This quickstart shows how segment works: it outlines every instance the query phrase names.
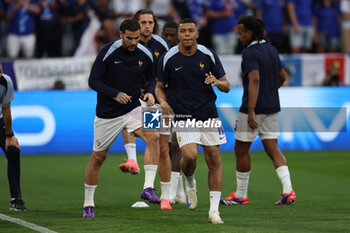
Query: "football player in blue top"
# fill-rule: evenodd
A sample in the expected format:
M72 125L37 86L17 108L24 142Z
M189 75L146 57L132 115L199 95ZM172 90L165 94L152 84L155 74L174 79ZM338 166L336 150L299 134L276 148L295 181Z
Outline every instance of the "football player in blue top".
M206 161L209 169L209 175L208 179L210 194L210 200L209 221L214 224L219 224L223 223L218 210L221 193L222 179L222 168L220 154L220 145L227 142L215 105L216 97L213 86L217 87L221 91L228 92L230 88L230 84L226 78L223 67L217 55L209 49L201 45L196 44L199 34L196 23L193 19L187 18L181 21L178 29L179 45L171 48L167 53L163 55L159 63L158 70L158 80L156 88L156 96L163 110L163 115L170 115L175 114L175 121L170 121L174 126L177 135L177 139L183 156L181 162L181 168L186 178L186 195L188 208L192 210L197 207L196 180L195 182L194 175L198 153L198 145L203 146ZM208 127L212 122L216 124L212 127ZM165 95L165 88L166 87L167 95Z
M85 173L85 196L83 217L94 218L94 193L99 179L100 169L107 156L108 150L123 128L141 138L145 141L146 145L144 156L144 164L149 165L157 165L159 156L159 135L157 131L149 129L146 133L142 128L142 119L141 108L139 99L142 85L144 78L148 81L143 99L149 107L155 103L154 93L155 79L153 63L153 57L150 51L142 45L138 43L140 36L140 27L137 21L133 19L127 19L120 25L120 40L106 44L99 52L93 65L89 79L89 86L97 92L97 98L96 117L94 123L94 135L93 152ZM144 191L146 195L154 195L154 190L151 183L147 187Z
M154 69L157 77L157 65L160 58L168 49L166 41L156 34L158 30L158 26L157 19L152 11L148 9L143 9L136 12L134 19L137 20L140 26L140 39L139 43L145 46L152 52L153 56ZM158 172L160 177L162 194L160 199L155 195L151 198L143 192L141 194L141 199L147 200L151 202L161 202L161 209L172 209L169 201L170 199L170 165L169 148L168 143L170 131L160 130L160 147L159 168ZM120 169L125 172L130 172L134 174L135 168L139 173L140 169L137 163L135 138L132 137L123 130L122 133L128 157L128 160L124 163L120 165ZM154 165L144 165L144 168L147 179L143 188L146 189L148 183L154 184L155 177L158 166ZM141 105L145 107L142 101L141 100Z
M273 162L278 176L283 186L283 193L279 201L274 204L279 205L288 205L294 203L296 199L295 191L293 191L286 159L279 149L277 140L279 135L278 114L280 110L280 106L278 90L283 84L286 79L286 72L283 67L276 48L268 42L264 40L264 30L265 24L261 20L251 16L247 16L240 19L238 25L238 38L246 48L242 51L242 68L244 93L241 107L236 120L235 146L236 162L237 166L236 170L237 188L236 192L232 192L228 197L219 201L223 204L236 204L245 205L249 203L247 194L250 171L250 158L249 149L256 136L260 136L266 152Z

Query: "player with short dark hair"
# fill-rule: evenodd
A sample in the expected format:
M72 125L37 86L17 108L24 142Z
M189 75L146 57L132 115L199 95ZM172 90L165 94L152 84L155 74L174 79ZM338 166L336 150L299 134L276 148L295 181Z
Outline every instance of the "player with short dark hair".
M145 141L146 145L144 156L144 164L156 166L159 158L159 134L154 130L150 130L146 132L142 130L142 119L141 108L139 98L144 77L148 82L145 88L145 94L143 99L149 107L154 104L154 92L155 78L153 64L153 57L150 51L142 45L138 43L140 36L139 23L133 19L127 19L122 22L119 33L121 39L107 44L101 48L92 67L89 79L89 86L97 92L97 98L96 115L94 123L94 140L92 156L86 169L85 178L85 199L84 204L83 217L90 218L94 218L94 194L99 178L100 170L107 156L109 149L123 128L141 138ZM154 179L148 177L146 172L145 179L145 185L144 194L153 198L154 194L153 184L149 181Z
M236 142L235 142L237 190L233 192L226 198L219 201L223 204L240 204L245 205L249 203L247 194L250 171L251 170L249 149L256 136L260 136L266 152L273 162L278 176L283 186L283 193L279 201L274 204L279 205L288 205L294 203L296 199L295 191L293 191L286 159L279 149L277 140L279 135L278 114L280 110L280 106L278 90L283 84L287 76L280 59L276 48L264 40L264 30L265 24L261 20L251 16L247 16L240 19L238 25L238 38L246 48L242 51L242 63L243 83L244 91L242 103L236 122Z
M178 43L177 33L178 31L178 27L177 23L173 22L174 21L169 21L164 24L162 34L162 38L166 40L169 46L169 47L173 47L177 45Z
M215 106L216 96L212 86L216 86L220 91L229 92L230 85L226 78L223 67L217 55L209 49L201 45L196 44L199 33L195 21L189 18L181 21L178 29L179 45L172 48L161 58L158 68L158 80L156 88L156 96L163 110L163 115L171 115L175 114L175 120L179 125L190 121L196 122L196 126L190 129L183 127L175 127L178 142L183 156L181 162L181 168L186 178L186 188L187 204L190 210L197 208L197 194L196 183L194 175L198 153L198 145L202 145L209 171L208 178L210 200L209 221L215 224L219 224L223 223L218 210L221 192L222 180L222 168L220 154L220 144L226 143L226 138ZM221 126L214 128L197 127L197 123L201 123L213 120ZM165 95L165 88L166 87L167 95Z
M14 98L14 91L13 84L11 78L7 75L3 73L3 68L0 62L0 102L1 106L0 113L0 147L4 152L8 162L7 170L7 174L9 183L11 198L9 209L17 211L25 211L27 210L22 199L20 184L20 152L21 150L17 139L14 134L12 129L11 102Z

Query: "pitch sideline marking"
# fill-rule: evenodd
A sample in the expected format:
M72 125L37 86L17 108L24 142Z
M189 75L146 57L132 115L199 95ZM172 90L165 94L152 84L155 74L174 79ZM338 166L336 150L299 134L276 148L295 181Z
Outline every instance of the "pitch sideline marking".
M39 226L33 223L28 222L20 219L11 217L0 213L0 219L17 224L33 230L38 232L45 233L58 233L47 228Z

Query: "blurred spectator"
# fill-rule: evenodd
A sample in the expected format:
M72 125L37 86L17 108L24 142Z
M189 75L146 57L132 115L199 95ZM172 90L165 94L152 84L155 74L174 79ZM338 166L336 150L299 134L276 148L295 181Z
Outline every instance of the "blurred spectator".
M0 0L0 57L2 57L2 53L4 45L3 46L5 34L5 24L3 18L4 20L5 12L5 7L3 1L4 0Z
M320 53L327 52L337 52L339 48L340 44L340 40L339 17L339 3L335 0L322 0L314 2L313 7L313 19L314 29L315 33L314 40L316 47L316 52Z
M111 0L110 3L110 9L114 11L116 14L117 18L115 22L116 27L119 31L119 29L121 22L127 18L129 18L133 17L136 12L141 9L144 9L146 6L145 0Z
M329 66L327 70L327 74L322 84L322 86L339 86L341 85L339 72L340 66L339 61L333 61L333 63Z
M176 46L178 43L178 36L177 38L178 27L177 23L173 22L174 21L170 21L166 23L165 23L163 27L162 33L162 37L168 44L168 45L170 48Z
M312 13L311 6L312 0L285 0L288 14L290 21L289 35L291 48L292 48L292 53L308 52L312 48L312 44L314 33L312 22Z
M172 4L171 0L145 0L146 6L146 8L150 9L155 15L158 19L158 23L160 28L162 28L165 23L166 22L172 19L171 16L171 4Z
M235 51L237 43L236 29L238 17L243 14L244 14L245 10L244 6L240 0L231 1L225 0L210 0L209 3L208 9L206 12L207 17L210 19L211 27L212 39L214 50L219 54L233 54Z
M342 51L348 53L350 53L350 10L350 1L348 0L341 0L340 4L341 4L340 8L342 17L341 25L342 31Z
M95 11L96 14L102 24L101 30L105 31L98 34L104 34L110 43L111 42L115 40L116 40L116 32L117 32L116 28L114 24L114 19L118 18L117 17L117 14L111 9L109 9L109 5L110 1L108 0L97 0L97 7Z
M73 51L70 52L70 55L72 55L78 47L82 36L89 23L89 18L87 14L88 9L92 8L93 3L88 0L75 0L71 2L70 2L68 6L65 10L65 14L67 14L61 19L62 24L71 24L72 26L73 39L74 41L73 47Z
M187 0L187 3L190 14L190 17L197 23L197 27L199 31L199 36L197 40L197 43L203 45L207 47L212 47L211 38L211 28L209 24L208 25L208 20L206 14L206 12L208 8L208 3L210 3L206 0Z
M64 8L63 7L62 0L40 0L39 3L40 10L40 14L38 18L37 37L37 55L39 58L44 57L60 57L62 49L62 38L63 34L61 22L61 16L63 13Z
M191 17L189 8L187 2L187 0L172 0L172 4L171 13L172 18L178 25L181 20L182 19Z
M40 14L40 9L38 6L37 1L33 0L14 0L9 4L5 18L9 23L8 27L7 46L7 53L10 58L18 57L23 48L23 55L28 58L33 57L35 49L36 36L34 32L35 24L35 15Z
M60 81L59 79L55 81L53 85L52 90L64 90L65 88L65 84L61 79Z
M281 51L283 43L283 19L283 1L281 0L260 0L260 1L257 7L257 17L263 20L266 26L265 30L266 32L266 37L270 40L272 45L273 45L280 51Z

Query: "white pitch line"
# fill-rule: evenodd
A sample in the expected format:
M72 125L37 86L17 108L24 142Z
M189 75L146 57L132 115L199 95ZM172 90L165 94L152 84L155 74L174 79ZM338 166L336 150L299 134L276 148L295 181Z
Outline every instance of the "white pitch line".
M26 221L16 218L11 217L0 213L0 219L14 223L20 225L38 232L45 233L58 233L56 232L51 230Z

